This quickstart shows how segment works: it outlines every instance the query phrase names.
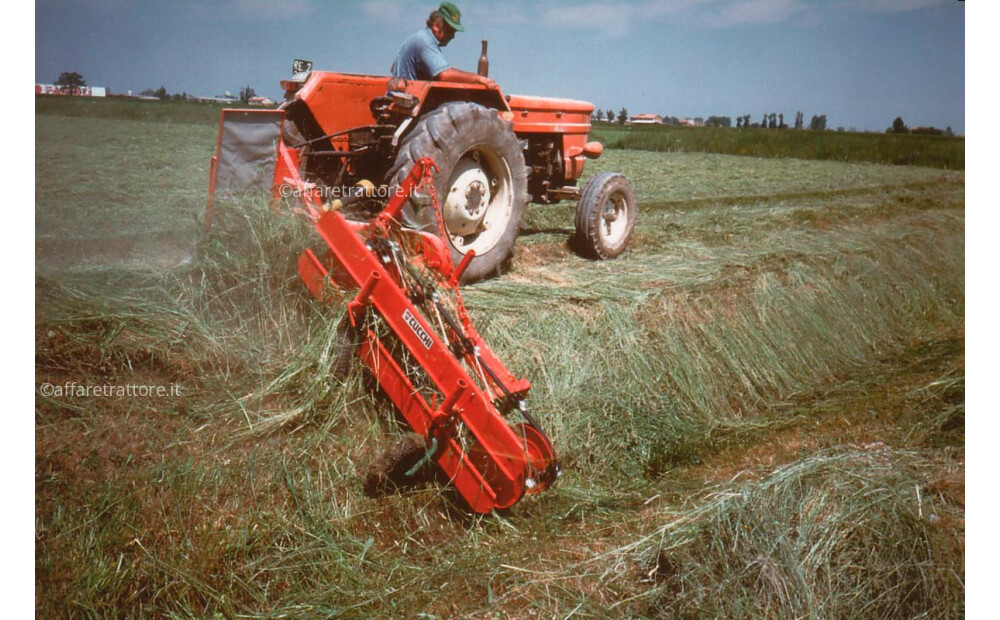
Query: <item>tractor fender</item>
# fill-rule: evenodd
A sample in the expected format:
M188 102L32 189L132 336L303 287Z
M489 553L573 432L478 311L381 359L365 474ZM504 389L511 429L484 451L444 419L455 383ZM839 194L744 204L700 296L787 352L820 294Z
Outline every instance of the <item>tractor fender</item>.
M418 117L428 113L446 103L455 102L464 102L475 103L487 108L495 109L501 112L510 112L510 107L506 98L498 88L491 89L475 84L410 80L393 79L389 84L389 89L406 94L415 99L417 103L412 109L409 116Z

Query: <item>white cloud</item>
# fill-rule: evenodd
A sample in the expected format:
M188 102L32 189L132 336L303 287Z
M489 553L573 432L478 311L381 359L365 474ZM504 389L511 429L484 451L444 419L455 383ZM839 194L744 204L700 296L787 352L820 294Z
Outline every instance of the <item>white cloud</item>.
M374 0L362 3L362 11L367 16L382 21L392 22L401 18L404 12L403 3L399 0Z
M275 22L290 19L302 19L313 13L317 7L309 0L289 0L285 2L278 3L265 0L226 0L222 2L204 3L200 2L176 5L176 11L188 11L199 20L218 21L235 21L254 22L271 21Z
M784 22L810 9L802 0L738 0L734 2L722 3L718 8L718 15L716 20L712 20L712 25L729 26L747 24L767 24Z
M462 22L472 27L485 24L492 26L526 24L531 23L534 13L532 5L510 1L503 3L491 3L483 5L477 4L470 4L467 9L463 3L459 5L462 10Z
M572 29L576 28L601 31L613 36L625 35L633 18L633 7L626 5L614 5L596 2L573 7L551 7L545 10L543 14L544 21L554 26Z
M701 5L709 4L715 0L675 0L668 2L652 0L639 2L595 2L574 6L554 5L544 10L541 17L546 23L557 27L582 29L598 31L612 37L622 36L628 33L633 23L661 19L669 16L682 15Z
M505 12L499 13L491 9L492 18L505 21L538 20L551 27L593 32L612 38L627 36L636 24L668 20L714 28L725 28L782 23L792 21L799 23L818 23L845 10L884 13L915 11L954 2L956 0L637 0L569 2L550 2L541 7L516 1L505 5ZM480 19L491 19L486 10L474 5L469 8Z
M895 13L913 11L946 4L953 4L956 0L848 0L845 4L850 7L856 9L869 12L886 12Z
M316 7L307 0L288 0L279 3L268 0L230 0L228 10L240 17L254 20L261 19L283 19L303 17L312 13Z

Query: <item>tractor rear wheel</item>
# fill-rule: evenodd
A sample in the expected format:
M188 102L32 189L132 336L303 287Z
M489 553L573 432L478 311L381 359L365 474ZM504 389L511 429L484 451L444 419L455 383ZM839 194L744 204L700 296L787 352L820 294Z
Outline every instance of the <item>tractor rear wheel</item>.
M612 172L604 172L593 177L586 185L577 206L576 217L576 241L582 253L593 258L606 259L617 257L626 249L631 239L638 208L634 189L630 181L623 174Z
M435 187L441 207L441 223L431 207L416 208L411 202L404 207L402 215L405 225L419 230L438 233L443 222L455 265L469 249L475 251L475 256L462 276L462 282L473 282L498 274L512 255L522 216L529 197L527 191L527 170L520 142L512 130L512 124L500 118L497 110L466 102L446 103L423 116L401 142L394 165L386 177L390 185L397 186L404 180L418 159L424 157L432 158L440 170L435 176Z

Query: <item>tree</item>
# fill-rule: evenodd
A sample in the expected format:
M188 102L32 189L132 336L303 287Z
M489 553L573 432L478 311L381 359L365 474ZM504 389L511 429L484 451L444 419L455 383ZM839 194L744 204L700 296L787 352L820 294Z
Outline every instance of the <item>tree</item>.
M909 129L906 125L901 117L896 117L893 122L891 128L887 130L887 133L906 134L910 133Z
M603 121L604 117L604 111L600 109L596 109L596 121L601 122L599 121Z
M722 116L709 116L705 122L705 126L726 127L731 127L731 118Z
M160 99L167 99L168 95L167 91L164 86L160 85L162 86L154 92L154 96Z
M613 123L615 119L615 116L613 110L609 109L607 111L607 119L609 123Z
M82 88L86 87L86 82L82 76L76 72L62 72L55 83L61 93L71 95L77 95L81 93Z
M822 115L814 115L811 120L810 129L813 130L821 131L826 129L827 123L826 114Z
M627 108L623 107L620 111L618 116L618 120L619 124L624 124L628 119L628 113Z
M247 86L241 89L239 97L240 101L245 104L248 103L251 98L256 97L256 94L253 88L249 84Z
M803 129L804 123L803 118L803 114L800 110L796 114L796 118L794 126L795 129Z

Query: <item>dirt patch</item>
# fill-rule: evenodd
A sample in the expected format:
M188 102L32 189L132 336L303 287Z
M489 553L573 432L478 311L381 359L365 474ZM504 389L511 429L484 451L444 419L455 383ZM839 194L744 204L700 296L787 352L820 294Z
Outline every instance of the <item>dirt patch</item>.
M571 255L567 243L546 242L542 243L523 243L516 250L515 269L522 268L528 268L548 265L565 260Z

